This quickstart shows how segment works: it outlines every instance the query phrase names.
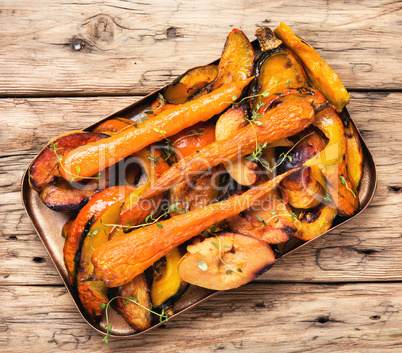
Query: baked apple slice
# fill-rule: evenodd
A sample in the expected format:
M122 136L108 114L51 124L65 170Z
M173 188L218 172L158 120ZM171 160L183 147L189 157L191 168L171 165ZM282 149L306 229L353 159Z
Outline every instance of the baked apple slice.
M216 290L227 290L239 287L249 282L272 267L275 260L275 254L269 245L255 238L236 233L223 233L214 237L208 238L200 242L187 247L187 254L183 256L179 264L179 276L186 282L205 288Z

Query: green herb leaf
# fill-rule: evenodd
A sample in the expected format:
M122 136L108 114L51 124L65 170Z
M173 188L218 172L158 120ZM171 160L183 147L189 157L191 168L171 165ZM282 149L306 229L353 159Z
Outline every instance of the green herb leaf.
M232 273L233 271L229 269L229 270L226 271L227 276L228 275Z
M197 263L199 268L203 271L205 271L203 272L207 271L208 267L205 261L201 260L200 259Z
M211 241L211 244L218 248L219 248L219 244L213 241Z
M106 306L104 302L103 301L100 305L101 310L102 309L105 309Z
M161 223L157 222L156 223L157 227L161 229L163 229L163 225Z

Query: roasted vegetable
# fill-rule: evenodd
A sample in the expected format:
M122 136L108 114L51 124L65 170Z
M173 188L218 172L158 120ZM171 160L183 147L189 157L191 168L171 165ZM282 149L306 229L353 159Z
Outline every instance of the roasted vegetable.
M85 238L86 234L89 230L90 226L112 205L117 202L123 202L127 196L135 188L124 186L116 186L104 190L95 195L88 204L83 207L72 224L65 242L63 250L64 260L68 275L70 284L76 284L77 278L77 269L81 255L81 248L82 242Z
M125 118L118 117L116 118L110 119L103 122L96 126L93 130L93 132L100 133L105 133L111 132L115 133L127 128L133 125L135 125L135 122L129 119Z
M339 113L349 101L350 96L343 84L338 76L321 57L312 47L308 45L295 35L289 27L282 22L279 27L274 32L279 39L299 57L303 64L308 77L313 86L319 90L334 106Z
M61 211L65 212L72 211L79 211L99 190L98 185L95 181L91 182L86 185L82 185L82 189L75 188L63 179L60 179L56 182L52 182L48 184L40 191L39 196L42 201L46 206L55 211Z
M98 248L93 255L92 260L97 272L109 287L116 287L126 283L149 267L159 259L184 242L190 239L216 223L241 212L250 207L257 200L261 198L279 184L290 172L288 172L251 189L239 196L235 196L227 200L204 207L200 209L176 216L165 221L135 230L122 236L115 238Z
M62 161L60 162L62 175L66 180L70 180L77 168L81 169L80 177L83 178L92 176L111 165L136 152L146 147L152 143L160 141L167 137L171 136L186 128L191 126L200 121L204 121L221 112L229 106L233 95L240 96L244 87L249 83L250 79L242 81L237 81L229 85L225 85L209 93L194 100L164 111L155 117L133 127L126 129L102 142L96 142L75 149L65 154ZM77 176L76 180L80 180Z
M313 177L323 185L328 191L338 210L340 215L345 216L351 216L359 209L359 202L356 189L350 179L346 166L346 145L343 124L335 110L331 108L327 108L317 114L313 124L323 132L328 139L328 143L324 150L304 163L304 165L311 168Z
M275 256L273 251L270 246L258 239L241 234L231 233L224 233L214 237L208 238L194 245L189 245L187 248L188 253L181 259L179 266L179 273L181 278L187 282L205 288L216 290L227 290L235 288L247 283L271 268L275 260Z
M189 97L195 95L199 90L207 85L213 81L217 77L218 69L218 65L208 65L194 68L189 70L184 74L175 79L166 89L163 94L164 97L168 103L176 104L182 104L186 102Z
M294 55L288 50L281 46L275 49L262 53L256 65L255 74L256 77L251 87L251 92L253 97L253 106L255 110L262 102L265 98L270 96L275 93L279 93L285 89L293 87L295 88L307 86L307 79L302 66Z
M228 36L220 59L217 78L213 83L213 88L214 90L225 84L229 84L241 80L245 80L252 76L254 64L254 50L250 42L246 36L241 30L233 29ZM240 98L240 95L236 96Z
M61 176L58 166L59 159L69 151L79 146L85 145L91 142L97 141L108 137L108 135L97 133L91 133L80 131L74 131L69 133L63 134L51 140L41 152L37 156L31 164L29 168L29 179L30 187L36 191L40 191L49 183L57 177ZM72 176L66 180L71 181ZM76 169L72 172L76 174Z
M301 131L313 122L315 114L311 105L306 102L287 102L269 111L264 115L260 117L261 125L250 124L239 130L237 134L221 141L217 141L200 150L199 152L184 158L167 170L143 196L145 198L152 197L168 189L179 181L180 182L197 171L202 171L222 163L223 159L232 160L249 154L255 151L257 143L261 144L266 142L269 143L285 137L291 136Z
M298 172L291 175L283 180L281 184L283 187L288 197L288 202L292 207L304 209L313 208L319 205L326 193L325 188L321 186L319 182L312 177L312 173L310 167L304 167ZM281 173L288 170L302 166L304 162L305 162L324 149L326 144L322 137L313 129L309 128L297 135L296 134L297 143L282 164L278 168Z
M344 120L344 124L346 143L346 159L347 169L353 183L356 189L358 189L363 173L363 153L359 137L356 129L349 119Z
M77 288L80 300L83 306L92 319L96 319L102 315L101 303L105 304L108 302L107 293L107 287L103 281L94 281L90 279L90 277L94 270L91 260L92 255L96 248L108 241L110 231L115 227L114 225L119 223L120 219L120 207L123 202L116 202L106 209L99 219L92 223L88 233L83 235L84 237L81 250L81 256L78 269Z
M64 225L63 225L61 234L63 238L67 238L68 234L68 232L69 232L72 225L74 221L74 218L69 219Z
M284 203L279 198L276 192L270 192L255 205L251 208L243 212L243 215L236 215L227 219L226 220L231 230L235 232L251 236L259 239L269 244L278 244L289 240L295 233L296 229L292 223L293 216Z
M220 116L216 124L215 135L217 141L222 141L234 135L242 128L247 125L247 121L245 120L248 116L247 110L245 106L239 106L241 107L231 108ZM240 157L224 164L227 171L234 180L241 185L249 186L255 183L257 179L256 171L257 165L244 157Z
M153 280L151 288L151 296L153 307L156 308L178 296L186 286L186 284L181 278L178 271L179 262L182 257L181 251L177 248L172 249L166 256L154 264L153 269Z
M147 177L147 180L141 185L136 188L127 198L121 208L120 218L123 225L128 226L135 226L142 223L147 216L152 212L158 209L162 200L162 194L149 199L140 199L144 193L155 181L163 172L169 168L166 162L163 160L159 151L153 148L149 149L145 148L133 155L142 166Z
M337 209L332 205L326 205L328 206L318 208L317 213L309 213L305 215L304 219L294 218L294 224L298 231L294 236L295 237L300 239L306 241L310 240L330 229L333 221L337 214Z
M131 327L138 331L142 331L150 327L151 327L153 315L149 312L152 308L147 280L144 274L140 274L129 282L123 285L119 293L116 293L116 298L111 303L112 307L118 312Z
M178 204L177 209L181 211L181 213L201 208L216 202L219 191L219 184L221 171L221 167L214 167L212 170L196 176L188 180L186 180L172 187L169 191L169 200L170 204ZM172 216L174 213L170 212Z
M215 124L209 121L207 122L202 122L198 123L191 127L185 129L170 138L172 143L172 147L176 157L180 159L189 155L206 146L215 141Z

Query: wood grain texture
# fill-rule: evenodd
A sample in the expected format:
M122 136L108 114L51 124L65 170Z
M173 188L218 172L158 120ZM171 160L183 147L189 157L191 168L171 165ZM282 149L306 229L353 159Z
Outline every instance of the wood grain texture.
M352 2L339 0L327 1L306 1L291 4L285 1L241 0L237 2L208 0L199 3L189 0L167 0L160 4L150 1L109 0L94 2L63 0L14 1L4 0L0 4L0 26L2 30L2 44L0 48L0 92L3 96L88 95L144 94L161 87L191 67L203 65L219 58L226 38L231 28L236 27L241 29L253 40L255 29L263 24L275 27L282 21L286 22L301 36L313 45L331 65L349 89L400 89L402 82L402 68L399 62L402 52L400 44L402 31L399 19L401 15L401 5L400 1L370 0Z
M63 287L0 287L1 296L8 299L8 304L2 307L0 344L2 352L31 352L39 347L41 353L60 352L125 352L129 351L152 352L233 352L237 351L258 353L275 352L305 352L320 353L324 350L335 352L400 352L402 336L402 285L394 283L386 286L379 284L318 285L312 284L265 284L253 283L236 290L223 293L174 319L168 321L164 326L130 340L111 339L108 346L101 342L102 336L92 330L81 318Z
M400 104L402 93L353 93L349 110L355 122L362 132L377 164L379 179L379 186L373 202L364 213L350 223L284 259L279 261L274 268L258 279L265 281L327 282L373 281L383 280L388 281L401 280L402 236L401 226L402 210L396 206L402 203L401 185L402 166L400 155L402 148L402 140L396 131L402 111ZM4 225L0 230L0 284L10 285L37 284L61 284L58 275L24 212L20 199L19 181L29 162L52 137L67 131L77 129L90 124L132 102L132 97L104 97L98 98L0 99L0 116L3 122L0 137L3 142L0 161L0 182L3 201L0 207L0 222Z

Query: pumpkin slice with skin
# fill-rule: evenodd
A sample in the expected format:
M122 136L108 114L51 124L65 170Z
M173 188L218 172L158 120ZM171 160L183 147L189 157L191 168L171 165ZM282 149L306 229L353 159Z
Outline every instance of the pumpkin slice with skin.
M188 98L194 95L201 89L210 83L216 78L218 71L218 65L208 65L204 66L196 67L187 71L187 72L175 79L166 89L163 94L164 97L168 103L175 104L182 104L186 102Z
M101 303L107 304L108 300L107 295L107 287L103 281L96 281L88 280L94 269L91 258L94 251L108 240L110 231L120 222L120 207L123 202L116 202L106 209L104 213L92 224L83 242L81 252L81 256L78 269L77 278L77 288L80 300L85 310L93 320L102 315Z
M337 111L341 112L343 108L349 101L350 95L342 83L339 77L313 48L308 45L295 35L291 29L285 23L280 23L280 26L274 30L275 35L294 53L299 57L305 68L307 75L313 86L319 90L334 106Z
M241 234L233 233L223 233L187 247L187 254L183 256L179 264L179 275L185 281L194 285L214 290L227 290L239 287L249 282L266 271L271 268L275 260L275 254L269 245L258 239Z
M351 178L356 189L358 189L363 173L363 153L359 137L356 129L349 119L344 120L344 124L346 143L346 159L347 169Z
M67 238L66 238L63 250L64 260L68 275L70 284L76 284L77 280L77 269L81 256L80 250L83 239L85 239L85 231L88 232L91 225L94 222L112 205L117 202L121 202L136 188L125 186L116 186L104 190L95 195L80 211L69 229Z
M167 302L166 306L169 306L169 301L181 294L186 287L186 283L181 278L178 271L179 262L182 257L182 254L179 248L175 248L153 266L153 280L151 288L151 296L153 307L156 308Z
M75 131L60 135L51 140L32 162L29 168L29 183L31 188L37 191L41 191L45 186L56 178L61 176L60 172L58 168L59 156L63 156L68 152L77 147L109 137L108 135L99 133L93 133L81 131Z

